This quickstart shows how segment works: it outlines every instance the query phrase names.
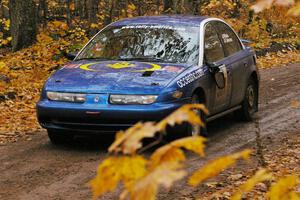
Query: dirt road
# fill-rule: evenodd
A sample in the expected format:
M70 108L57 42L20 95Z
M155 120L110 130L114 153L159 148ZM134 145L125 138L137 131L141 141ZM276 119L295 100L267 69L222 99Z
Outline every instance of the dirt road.
M105 158L108 141L85 139L79 142L61 147L51 146L44 131L33 135L31 141L20 141L16 143L0 146L0 199L6 200L13 199L41 199L45 200L60 199L90 199L91 195L87 183L95 174L96 169L101 159ZM262 137L280 135L296 130L300 128L300 108L291 108L291 100L298 100L300 103L300 64L293 64L288 66L275 68L261 71L261 88L260 111L257 117ZM255 132L256 128L255 123L244 123L234 120L230 115L209 124L209 140L207 150L208 159L210 158L236 151L246 146L251 146L255 140ZM161 193L158 199L173 199L176 196L181 196L182 187L180 182L169 193ZM203 163L198 158L190 157L191 169L198 167ZM109 194L101 199L116 199L118 194ZM184 192L192 191L188 189ZM172 198L168 194L174 196Z

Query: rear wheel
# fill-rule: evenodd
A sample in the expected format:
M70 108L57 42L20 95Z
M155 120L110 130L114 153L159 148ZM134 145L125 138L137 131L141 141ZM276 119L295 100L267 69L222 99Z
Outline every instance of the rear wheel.
M188 125L188 136L193 136L198 135L207 136L207 131L205 127L201 127L200 125ZM196 109L198 110L195 110L196 113L201 119L205 126L206 124L206 116L204 112L203 111ZM199 96L195 94L192 96L191 103L194 104L198 104L203 103L199 97Z
M57 145L64 144L72 140L73 139L73 135L65 132L64 131L60 131L52 129L47 129L48 135L49 138L52 144Z
M255 113L258 109L258 90L257 83L253 80L255 79L251 78L248 83L246 90L245 96L243 101L241 105L242 105L242 108L236 112L236 116L244 121L252 121L253 117Z

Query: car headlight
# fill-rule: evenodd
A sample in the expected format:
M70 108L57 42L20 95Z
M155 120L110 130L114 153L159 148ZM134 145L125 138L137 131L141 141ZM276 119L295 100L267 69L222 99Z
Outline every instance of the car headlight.
M153 95L110 95L110 103L113 104L132 104L130 105L139 104L151 104L155 102L157 98L157 96Z
M57 101L72 102L81 103L85 102L86 98L86 95L84 94L74 93L70 93L54 92L47 92L47 97L48 99L53 101Z

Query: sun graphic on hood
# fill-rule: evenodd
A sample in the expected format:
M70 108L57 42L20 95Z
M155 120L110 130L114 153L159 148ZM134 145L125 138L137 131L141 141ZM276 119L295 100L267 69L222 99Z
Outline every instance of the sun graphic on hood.
M81 65L80 68L81 69L83 70L97 72L102 71L105 69L102 67L105 67L118 70L127 69L126 71L135 72L139 72L154 71L161 70L162 68L160 65L152 63L143 62L139 62L138 65L134 63L124 62L119 62L107 64L103 64L103 62L93 62L95 63L90 63Z
M121 69L126 68L135 67L135 65L128 62L117 62L117 63L105 65L108 67L115 69Z

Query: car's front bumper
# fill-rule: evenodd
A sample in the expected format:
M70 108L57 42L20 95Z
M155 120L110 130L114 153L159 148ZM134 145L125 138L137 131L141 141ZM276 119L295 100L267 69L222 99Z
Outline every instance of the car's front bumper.
M139 121L157 121L162 119L184 104L190 101L186 99L184 100L168 103L156 103L149 105L113 105L106 103L92 104L86 103L82 104L61 102L57 102L46 100L42 100L37 103L37 115L39 122L43 128L50 129L60 129L72 131L111 133L119 130L128 128Z

